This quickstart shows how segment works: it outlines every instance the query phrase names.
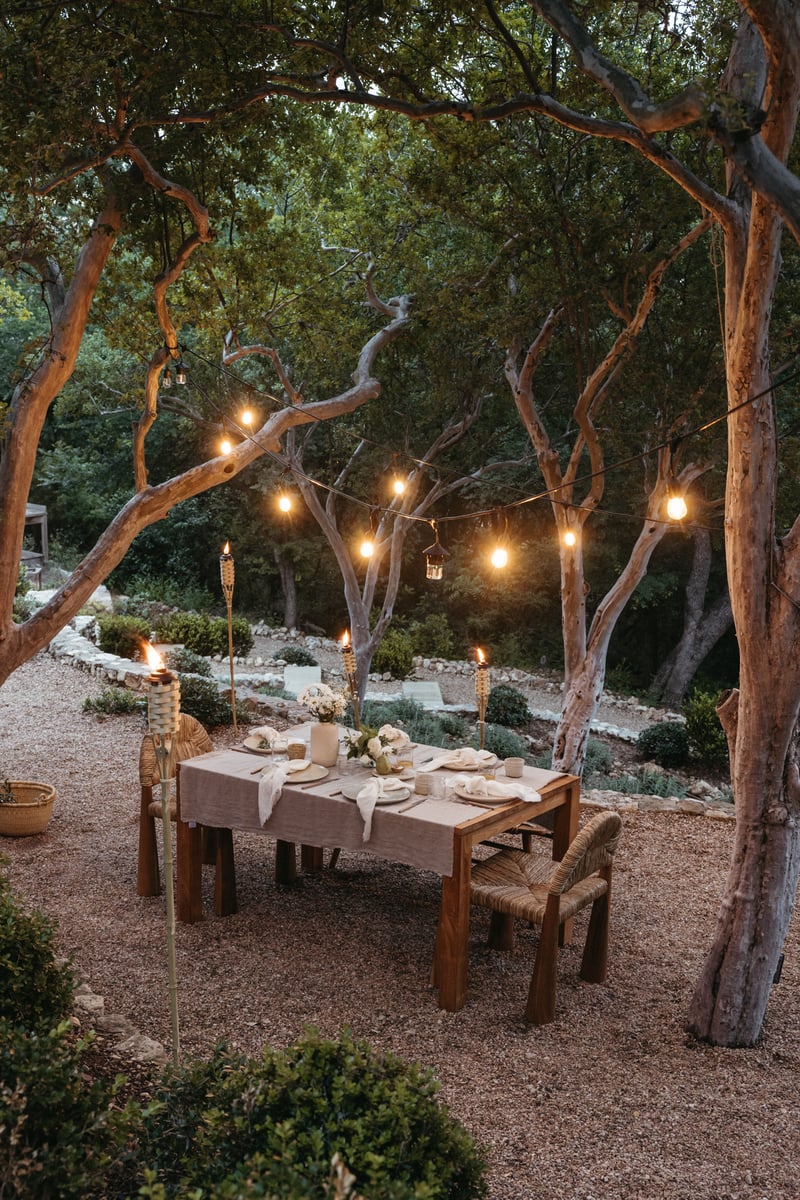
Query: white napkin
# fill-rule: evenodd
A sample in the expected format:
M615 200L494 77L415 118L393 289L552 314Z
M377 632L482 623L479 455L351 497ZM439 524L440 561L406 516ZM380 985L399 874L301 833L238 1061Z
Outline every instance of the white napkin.
M388 793L405 789L407 785L391 777L377 776L372 778L357 794L356 802L364 824L362 840L366 842L370 839L373 815L377 800Z
M469 776L463 775L455 778L453 782L458 791L476 799L488 800L520 798L532 802L541 802L541 795L532 788L527 787L521 782L503 782L493 779L487 779L482 776Z
M464 769L484 767L497 762L496 756L491 752L484 750L477 750L471 747L461 747L446 752L425 766L426 771L432 771L444 767L459 769Z
M306 770L310 764L306 759L300 760L289 760L280 764L262 771L259 778L258 797L259 818L262 825L271 817L274 806L280 796L287 776Z
M285 735L281 734L273 727L267 725L251 729L249 737L262 739L266 747L271 748L276 740L285 740Z

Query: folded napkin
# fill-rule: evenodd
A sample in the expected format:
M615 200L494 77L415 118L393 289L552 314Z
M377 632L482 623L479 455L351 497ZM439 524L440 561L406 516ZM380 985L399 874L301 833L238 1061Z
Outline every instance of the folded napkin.
M491 752L484 750L477 750L471 747L462 747L446 752L425 766L425 770L431 771L444 767L459 769L474 769L496 763L496 756Z
M287 777L307 769L310 764L306 759L300 760L290 760L265 769L259 775L258 798L259 818L262 825L271 817L274 806L280 796Z
M267 725L255 728L250 731L249 737L261 739L263 749L271 748L276 740L280 740L285 741L285 735L270 726Z
M459 792L477 800L493 800L518 798L533 802L542 801L539 793L533 789L525 786L522 781L503 782L493 779L487 779L482 776L460 776L455 778L454 783Z
M357 793L356 802L364 824L362 840L366 842L370 839L373 815L376 804L379 799L393 791L400 791L406 789L407 785L400 781L391 777L375 776Z

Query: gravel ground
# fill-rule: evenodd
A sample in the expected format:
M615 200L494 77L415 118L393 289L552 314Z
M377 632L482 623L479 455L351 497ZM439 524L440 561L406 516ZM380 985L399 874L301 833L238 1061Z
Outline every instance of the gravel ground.
M531 971L535 934L523 930L513 956L486 950L487 914L474 910L469 1001L458 1014L442 1013L427 985L439 896L438 877L361 855L343 853L338 870L287 889L274 885L274 845L258 836L235 834L239 914L221 920L211 914L212 874L205 877L207 920L178 930L181 1026L185 1053L204 1053L221 1037L249 1052L289 1042L309 1023L332 1035L345 1025L377 1046L433 1067L449 1107L488 1149L491 1200L591 1200L595 1197L674 1200L797 1199L799 1189L796 1120L800 1035L797 921L789 934L782 980L773 992L761 1044L753 1050L727 1051L694 1044L682 1030L689 999L714 923L734 831L729 823L665 814L627 814L615 877L609 981L605 986L582 985L577 978L585 916L579 919L577 940L560 955L557 1020L550 1026L528 1029L520 1018ZM24 901L58 918L60 945L93 990L105 997L107 1011L126 1015L142 1032L169 1044L163 899L138 899L135 893L138 804L137 758L142 729L138 716L101 720L82 712L83 700L104 686L94 678L40 654L0 688L0 778L45 779L59 789L54 818L42 837L0 840L13 888Z

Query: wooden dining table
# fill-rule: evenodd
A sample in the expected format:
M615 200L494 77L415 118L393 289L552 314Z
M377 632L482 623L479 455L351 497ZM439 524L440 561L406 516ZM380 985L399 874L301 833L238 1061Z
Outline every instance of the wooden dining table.
M511 799L487 807L449 795L412 796L396 803L375 805L369 841L363 841L364 823L356 803L341 794L345 783L370 779L363 767L332 767L324 778L308 783L294 783L289 775L268 820L262 824L258 804L258 759L236 749L214 751L180 763L177 773L177 917L180 922L195 922L203 918L202 888L203 830L242 830L260 833L276 840L276 880L287 883L294 876L297 844L304 848L304 863L318 866L323 848L362 852L438 873L443 882L431 980L438 989L439 1006L451 1012L463 1008L467 993L471 861L475 846L548 813L553 813L552 854L560 860L577 832L580 790L578 777L525 765L521 783L541 798ZM217 864L216 912L230 911L231 881ZM444 752L436 747L414 746L412 770L426 771L427 763ZM434 777L436 790L441 794L443 778L457 774L440 768ZM409 802L419 799L420 803L408 809Z

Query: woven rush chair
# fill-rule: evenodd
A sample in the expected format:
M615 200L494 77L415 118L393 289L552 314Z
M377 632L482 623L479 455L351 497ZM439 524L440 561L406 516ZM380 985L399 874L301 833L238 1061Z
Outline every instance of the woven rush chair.
M139 775L141 791L137 875L137 894L141 896L157 896L161 892L156 822L162 820L162 806L160 796L160 772L152 736L146 733L141 743L139 759ZM216 863L215 898L215 909L220 916L236 912L235 879L231 830L204 830L205 860ZM178 732L173 738L168 764L168 777L174 780L177 764L191 758L212 751L213 744L205 728L194 718L181 712ZM175 797L171 795L169 802L171 822L177 820L177 808ZM154 798L154 789L158 790L159 799Z
M514 941L513 921L516 917L539 926L541 930L525 1012L526 1020L539 1026L555 1019L557 958L563 924L588 905L592 907L579 977L589 982L600 983L606 979L607 967L612 865L622 826L619 814L607 811L595 817L579 831L561 862L555 863L543 856L514 849L505 849L473 867L471 878L471 902L492 910L488 944L496 949L512 950Z

